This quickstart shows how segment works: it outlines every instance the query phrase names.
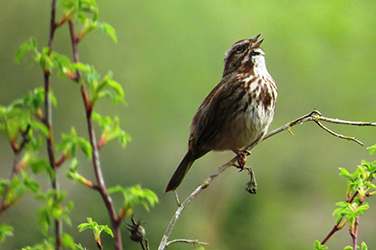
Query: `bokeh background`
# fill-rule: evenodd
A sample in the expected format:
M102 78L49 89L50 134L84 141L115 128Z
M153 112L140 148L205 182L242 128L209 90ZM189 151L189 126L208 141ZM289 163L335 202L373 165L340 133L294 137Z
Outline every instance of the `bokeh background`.
M101 21L110 23L116 30L118 38L117 45L99 31L92 32L80 43L79 50L82 62L92 64L103 75L109 70L114 71L114 79L121 83L125 91L127 106L115 106L108 99L98 103L97 112L111 116L119 115L123 127L133 138L124 151L115 140L101 150L101 159L107 186L140 184L145 188L154 189L161 202L148 213L140 206L135 211L135 218L146 222L144 226L152 249L156 249L167 226L176 209L176 204L173 193L163 194L164 187L186 151L190 122L200 103L221 78L224 54L235 41L262 33L264 50L268 69L278 85L279 96L272 130L316 108L326 116L351 120L376 121L376 72L375 68L376 48L376 2L359 0L317 1L294 0L257 1L223 0L185 1L168 0L160 1L130 1L98 0ZM336 202L345 199L347 183L339 174L338 166L354 171L362 159L374 161L365 148L376 143L376 128L349 127L329 124L329 127L340 133L354 136L363 141L366 147L333 137L312 123L293 127L294 136L285 132L263 142L253 150L247 162L256 172L259 188L256 196L244 192L244 185L248 180L248 175L231 168L215 180L212 185L194 200L179 220L170 239L179 238L197 239L211 243L206 249L257 249L312 249L315 239L322 240L333 227L335 220L332 215ZM0 104L5 105L43 84L42 73L36 65L30 70L26 58L19 66L14 63L14 54L20 45L31 36L36 37L40 47L47 45L49 22L50 1L40 0L26 1L10 0L0 8ZM109 224L108 216L98 193L65 179L68 164L59 170L60 188L68 191L68 198L76 203L71 215L74 227L64 227L76 240L89 249L97 249L91 232L78 233L76 226L86 221L86 217L91 217L100 224ZM54 133L56 142L74 125L81 136L87 137L84 112L78 86L66 79L60 80L53 76L53 88L59 104L53 110ZM28 195L0 218L0 222L13 225L15 234L0 245L0 249L16 249L41 242L43 237L36 227L36 210L42 203ZM233 153L210 153L196 162L178 191L182 200L220 166L233 157ZM360 220L359 241L366 241L370 249L376 248L374 200L369 198L371 208ZM13 156L5 137L0 134L0 177L9 177ZM57 31L54 50L71 56L67 25ZM332 249L341 249L352 242L347 230L343 229L326 244ZM91 163L81 156L79 172L93 180ZM138 245L129 240L127 231L123 229L123 249L141 249ZM102 238L105 249L112 249L111 239L104 234ZM173 249L194 249L191 245L180 244L169 247ZM48 187L47 176L34 176ZM121 197L113 197L117 206L121 204Z

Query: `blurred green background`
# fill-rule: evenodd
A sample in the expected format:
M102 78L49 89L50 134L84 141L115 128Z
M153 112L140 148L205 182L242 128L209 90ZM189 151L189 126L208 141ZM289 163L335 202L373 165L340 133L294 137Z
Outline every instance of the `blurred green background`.
M82 62L92 64L103 75L109 70L114 71L114 79L121 83L125 91L128 106L115 106L108 99L98 103L97 112L111 116L120 115L122 126L133 137L125 151L114 141L101 150L101 159L107 186L140 184L145 188L155 190L161 202L147 214L141 206L135 212L135 219L146 221L144 225L152 249L156 249L167 226L177 207L173 193L163 195L164 187L186 151L190 122L200 103L221 78L224 54L235 41L262 33L264 50L268 69L278 85L279 96L274 120L270 129L274 129L316 108L326 116L351 120L376 121L375 109L376 103L375 69L376 47L376 1L351 0L325 1L285 0L263 1L220 0L190 1L129 1L97 0L100 11L100 20L111 24L116 30L118 38L117 45L99 31L92 32L80 43L79 50ZM365 147L333 137L313 124L293 127L294 136L284 132L258 145L248 159L248 164L255 170L259 186L257 195L250 195L244 191L244 185L248 180L248 175L231 168L220 176L186 209L176 225L170 239L179 238L197 239L211 243L206 249L301 249L312 249L315 239L322 240L333 227L335 219L331 216L337 202L345 198L347 183L345 178L339 176L338 166L354 171L361 158L373 162ZM43 83L41 70L35 65L30 71L27 60L16 66L12 57L20 45L31 36L36 36L40 47L45 46L48 38L50 1L40 0L26 1L10 0L0 8L0 105L6 105ZM65 179L68 164L59 170L60 188L68 190L69 196L76 204L72 214L73 228L64 227L76 240L89 249L97 249L91 232L78 233L76 227L90 216L100 224L109 224L108 216L98 193ZM81 136L87 137L84 110L77 85L66 79L62 80L53 77L53 88L59 104L53 111L55 141L59 141L61 133L69 131L74 125ZM15 234L0 245L0 249L15 249L41 242L43 237L36 227L35 211L42 204L28 195L0 218L0 222L13 225ZM220 166L233 157L233 153L210 153L196 162L178 191L182 199ZM359 242L366 241L370 249L376 248L375 201L369 198L371 208L360 220ZM328 124L329 127L340 133L355 136L369 146L376 143L376 128L348 127ZM0 134L0 177L9 177L13 157L5 137ZM71 55L67 25L57 31L54 47L58 52ZM326 244L332 249L341 249L352 242L347 230L343 229ZM93 180L91 164L82 156L79 172ZM139 245L129 240L127 231L122 228L124 249L140 249ZM110 238L104 235L102 239L105 249L113 249ZM190 244L171 245L170 249L194 249ZM48 187L47 176L34 176ZM117 206L121 204L121 197L113 197Z

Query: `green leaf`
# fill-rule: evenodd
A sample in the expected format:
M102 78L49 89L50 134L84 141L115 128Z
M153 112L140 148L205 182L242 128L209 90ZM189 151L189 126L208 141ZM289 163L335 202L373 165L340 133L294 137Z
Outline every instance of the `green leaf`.
M375 152L376 148L376 143L375 145L368 147L367 146L367 150L369 150L370 154L373 154Z
M350 246L347 246L343 249L346 250L352 250L354 249Z
M40 187L38 183L34 180L29 178L25 171L21 171L21 172L23 179L23 183L26 188L31 191L31 192L36 193L40 191Z
M110 228L106 225L98 225L98 223L94 221L89 217L87 219L88 223L83 223L78 226L79 232L81 232L88 229L92 229L94 234L95 239L97 242L99 238L100 240L100 235L102 231L106 231L105 232L113 237L113 234Z
M115 30L110 24L106 23L101 23L97 26L102 30L102 32L109 35L115 43L117 43L117 39Z
M66 233L63 233L61 239L62 245L73 250L77 249L76 248L76 247L73 237Z
M131 136L127 133L125 131L121 130L119 136L119 141L122 147L125 148L127 144L128 141L131 141Z
M155 204L159 202L157 195L152 191L148 189L142 189L140 185L136 185L131 187L125 188L122 187L118 185L118 186L107 189L109 194L117 193L119 192L123 194L124 198L123 208L126 212L126 216L130 215L132 213L132 209L137 205L143 205L146 210L149 211L149 203L153 208Z
M113 80L108 80L107 83L107 85L113 89L119 97L123 98L124 97L124 93L121 85L117 82Z
M112 236L113 239L114 236L112 231L107 225L103 225L105 226L102 226L103 230L104 231L111 236Z
M28 192L28 189L24 184L19 178L18 176L15 176L12 181L9 188L5 201L5 204L9 205L13 205L19 201L22 197L22 196ZM6 189L8 186L7 184L4 188ZM2 183L2 187L4 184L5 183ZM2 193L4 192L3 190Z
M27 51L36 51L37 47L37 42L35 38L34 37L30 37L29 40L25 41L20 47L16 53L15 56L15 62L18 64L24 55Z
M75 246L80 250L88 250L80 244L76 244Z
M28 166L30 166L33 172L33 173L37 174L43 171L46 171L51 177L51 173L53 177L52 168L49 163L45 158L40 158L34 157L36 158L31 158L28 163Z
M109 117L103 117L99 114L95 112L93 112L92 118L99 123L99 125L102 129L103 131L101 136L101 140L104 140L106 144L107 143L111 140L118 138L121 145L124 147L126 146L128 141L132 141L130 135L120 128L120 125L119 118L116 116L113 120Z
M340 175L345 176L343 177L351 178L351 176L349 172L345 169L343 168L339 168L340 172L341 171Z
M5 237L12 236L13 236L13 227L8 225L0 225L0 242L4 242L5 241Z
M368 162L364 160L362 160L361 163L362 167L368 172L370 173L374 173L376 170L376 165L373 161L373 163Z
M72 71L77 72L75 71L79 70L83 72L89 72L90 70L90 66L86 64L80 62L76 62L76 63L71 64L70 69L72 69Z
M43 234L46 235L47 235L48 231L48 228L51 224L51 222L49 210L50 210L48 206L41 206L36 213L38 220L37 224L41 229Z
M316 239L315 244L314 246L316 250L324 250L329 248L324 245L320 245L322 244L317 240Z
M370 182L366 182L365 185L365 186L369 187L373 189L376 189L376 185Z
M95 81L91 81L90 85L92 89L91 94L91 103L95 104L97 100L102 98L105 97L111 98L116 105L119 102L126 104L124 100L124 92L121 85L117 82L113 80L112 79L112 73L111 71L106 74L106 75L103 79L103 80L98 83L97 80L99 79L95 79Z
M361 250L368 250L368 248L365 242L362 242L361 246Z
M45 124L41 122L37 121L32 121L30 122L31 128L32 130L37 131L39 130L40 131L47 137L49 137L49 131Z
M73 209L73 203L69 202L67 206L62 205L67 193L66 191L57 192L55 189L51 189L44 193L39 193L34 196L35 199L44 200L47 204L41 206L36 213L38 220L38 226L40 226L43 234L47 235L48 229L52 224L52 220L58 220L63 219L68 225L72 225L70 219L68 216L69 212Z
M78 164L77 158L73 158L72 161L71 166L69 170L66 175L69 178L78 183L82 184L86 184L87 182L87 180L77 172Z
M93 227L89 224L91 223L83 223L79 225L78 226L79 232L85 231L86 230L90 228L91 228Z
M92 148L90 142L89 143L86 139L79 137L76 142L79 147L84 153L88 159L91 159L92 155Z
M91 158L92 149L90 144L86 139L77 136L77 133L74 127L72 127L71 132L71 134L62 134L62 138L61 142L56 146L57 150L62 151L66 157L74 157L76 156L77 148L80 148L87 157L88 159L92 159Z
M356 208L355 212L354 210L354 215L360 215L364 213L364 211L368 210L369 206L368 204L362 203L364 204Z

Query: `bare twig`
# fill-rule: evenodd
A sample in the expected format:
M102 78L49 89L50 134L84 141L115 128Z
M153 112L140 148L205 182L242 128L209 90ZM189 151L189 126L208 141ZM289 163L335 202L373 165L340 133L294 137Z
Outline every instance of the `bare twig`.
M314 120L319 127L320 127L329 133L339 138L348 140L353 141L357 143L362 146L364 146L364 144L360 141L358 140L354 137L345 136L341 134L336 133L328 128L318 121L319 120L314 119Z
M194 240L180 239L177 239L167 242L166 247L167 247L172 244L175 243L186 243L194 245L195 247L198 246L204 245L208 245L208 243L204 242L200 242L198 239Z
M353 141L363 146L363 143L358 140L354 137L345 136L334 132L321 124L320 120L321 121L337 124L349 125L358 126L376 126L376 122L363 122L349 121L330 118L325 117L317 110L313 110L313 111L282 126L272 131L266 135L264 137L261 141L265 140L283 131L288 130L291 134L291 127L296 126L294 125L302 124L306 122L313 121L321 128L333 135L339 138ZM179 205L175 213L168 226L159 246L158 250L163 250L167 247L168 243L168 239L178 219L185 208L202 190L209 186L210 183L219 175L227 169L234 165L238 159L238 155L222 166L213 174L207 179L188 196L184 202ZM332 230L329 237L337 231L341 229L341 220ZM245 149L248 151L254 147L260 142L256 142ZM352 199L355 197L354 195Z

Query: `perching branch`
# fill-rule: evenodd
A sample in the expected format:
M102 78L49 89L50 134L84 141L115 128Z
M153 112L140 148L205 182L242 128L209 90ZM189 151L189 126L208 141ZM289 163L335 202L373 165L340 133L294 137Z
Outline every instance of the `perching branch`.
M324 126L321 122L326 122L331 123L358 126L376 126L376 122L359 122L342 120L331 118L324 117L318 110L313 110L313 111L282 126L272 131L265 136L262 140L263 141L283 131L288 130L291 134L291 127L296 126L294 125L302 124L306 122L313 121L321 128L333 135L339 138L348 140L353 141L363 146L364 144L355 138L356 137L345 136L337 133ZM238 155L222 166L213 174L208 178L187 197L184 202L179 205L174 215L169 224L158 248L158 250L163 250L170 244L175 241L168 242L169 237L178 219L183 211L186 207L203 189L207 188L214 179L227 169L234 165L238 160ZM259 143L255 143L246 148L247 151L249 151ZM332 230L332 234L339 230L340 223Z

